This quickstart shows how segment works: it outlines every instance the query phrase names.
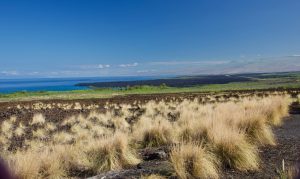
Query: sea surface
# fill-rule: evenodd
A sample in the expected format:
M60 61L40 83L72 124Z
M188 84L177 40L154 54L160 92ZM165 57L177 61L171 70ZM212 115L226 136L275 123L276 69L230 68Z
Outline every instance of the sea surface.
M81 78L43 78L21 79L0 79L0 93L12 93L22 91L29 91L27 92L34 91L62 91L77 90L88 89L89 87L78 86L74 86L79 83L102 82L126 81L144 80L155 79L159 77L83 77Z

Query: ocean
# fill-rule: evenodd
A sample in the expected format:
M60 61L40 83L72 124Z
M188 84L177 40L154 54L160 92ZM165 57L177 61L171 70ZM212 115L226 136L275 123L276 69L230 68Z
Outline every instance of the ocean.
M154 77L140 77L136 76L134 77L93 77L71 78L43 78L21 79L0 79L0 93L12 93L22 91L29 91L27 92L36 91L61 91L78 90L89 89L89 87L78 86L74 86L79 83L103 82L125 81L146 80L153 79L157 79Z

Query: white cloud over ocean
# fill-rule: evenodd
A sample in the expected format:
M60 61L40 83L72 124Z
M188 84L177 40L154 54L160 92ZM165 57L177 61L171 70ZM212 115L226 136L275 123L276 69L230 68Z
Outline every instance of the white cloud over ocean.
M135 67L139 65L137 64L139 63L135 62L131 64L121 64L118 66L124 68L129 67Z
M109 64L105 63L93 64L85 64L74 66L61 67L57 69L49 69L49 71L42 71L32 70L20 71L8 69L0 69L0 77L10 78L9 77L15 78L22 77L76 77L109 76L137 76L141 75L145 76L171 75L189 75L222 74L251 73L274 72L300 71L300 55L286 55L288 56L274 57L262 57L260 56L253 59L225 60L168 60L144 62L138 62L122 64Z
M9 71L4 71L6 70L2 71L1 70L1 74L7 76L14 76L19 75L19 72L15 70Z

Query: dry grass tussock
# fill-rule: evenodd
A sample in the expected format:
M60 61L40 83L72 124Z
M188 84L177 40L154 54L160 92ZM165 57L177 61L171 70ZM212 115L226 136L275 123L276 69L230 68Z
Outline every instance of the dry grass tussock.
M43 125L45 122L45 117L40 113L38 113L34 115L32 119L31 125Z
M291 101L288 96L272 95L268 97L245 97L226 101L203 104L201 99L188 100L184 99L158 102L150 101L146 103L122 104L105 104L106 112L97 111L94 107L88 116L81 114L69 117L59 122L47 121L42 114L35 114L28 123L19 121L14 117L0 122L0 142L2 151L0 155L7 160L13 171L19 178L53 178L76 177L85 173L89 175L112 170L118 170L136 165L141 161L136 150L142 148L167 146L171 147L170 160L179 178L219 178L222 174L222 168L229 168L242 171L259 170L260 162L258 152L258 147L268 145L277 145L271 128L281 124L284 116L288 115L288 106ZM12 143L14 136L24 140L24 145L17 147L11 152L7 150ZM78 103L72 107L78 109L82 109L86 107ZM161 178L160 176L150 175L143 178Z
M219 178L219 163L218 159L214 154L207 151L205 147L201 145L193 143L186 143L188 144L183 144L177 147L176 148L175 146L170 155L170 159L176 172L179 177L183 179L196 178Z
M77 146L55 145L48 145L46 148L46 144L41 145L32 143L33 146L30 150L18 151L12 155L8 155L6 158L8 162L16 176L20 178L26 179L37 178L60 178L67 177L70 173L70 171L81 166L89 166L88 161L85 161L84 154Z
M222 123L214 122L208 131L208 139L211 144L213 148L213 152L218 156L225 167L234 168L240 170L257 170L259 166L259 162L258 153L257 147L248 142L247 141L244 132L233 128Z
M111 137L105 138L103 140L99 140L95 141L94 142L89 144L87 152L87 157L91 164L93 170L97 172L100 172L113 170L117 170L138 164L140 160L137 155L135 150L130 147L128 143L128 139L126 135L121 133L117 133Z
M134 127L134 132L133 136L134 140L143 147L156 147L170 144L174 143L175 139L174 135L174 128L173 130L172 125L169 121L162 119L164 118L153 119L145 117L140 119Z
M120 169L132 166L138 164L140 160L137 155L135 150L129 146L126 135L122 134L115 134L113 136L91 141L88 143L79 143L67 145L61 144L48 144L40 142L30 142L31 148L27 150L20 150L13 154L10 154L5 157L11 167L16 175L17 176L24 179L39 178L63 178L72 175L72 172L85 170L88 171L92 170L94 174L101 172Z

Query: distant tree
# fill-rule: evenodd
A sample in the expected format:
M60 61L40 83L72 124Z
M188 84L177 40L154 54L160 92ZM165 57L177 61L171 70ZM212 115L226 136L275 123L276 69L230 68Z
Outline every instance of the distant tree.
M160 86L160 88L163 88L161 89L166 88L169 87L164 83L163 82Z

